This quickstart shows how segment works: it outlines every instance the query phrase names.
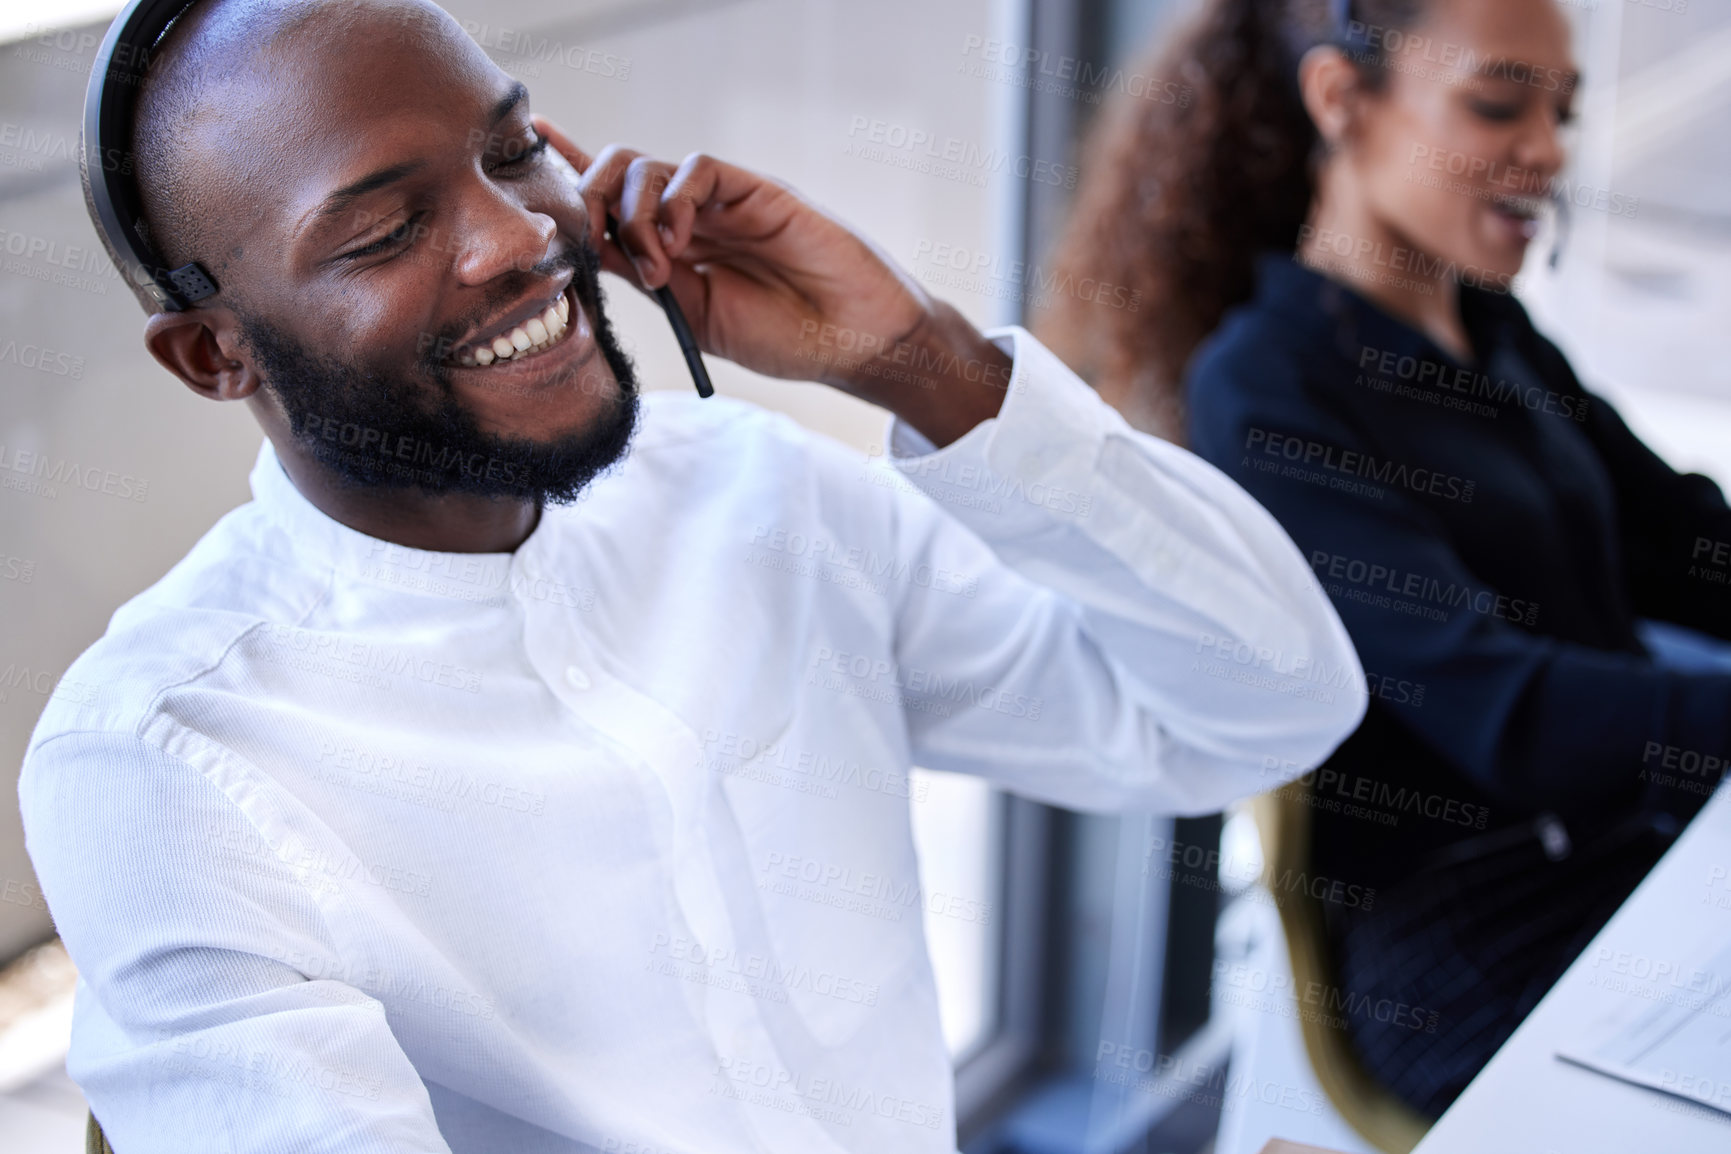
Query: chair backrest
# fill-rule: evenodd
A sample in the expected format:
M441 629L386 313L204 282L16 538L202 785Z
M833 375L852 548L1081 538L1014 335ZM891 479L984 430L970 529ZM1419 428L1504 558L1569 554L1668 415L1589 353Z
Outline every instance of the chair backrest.
M1308 784L1296 782L1254 799L1253 810L1264 854L1265 880L1276 901L1289 952L1295 1001L1299 991L1335 987L1335 975L1327 944L1322 904L1305 886L1276 885L1277 879L1310 874L1312 799ZM1316 1078L1338 1113L1364 1138L1388 1154L1409 1154L1429 1129L1430 1122L1394 1096L1363 1068L1344 1029L1333 1015L1316 1014L1300 1003L1296 1008L1306 1052Z
M93 1113L90 1113L87 1121L85 1154L115 1154Z

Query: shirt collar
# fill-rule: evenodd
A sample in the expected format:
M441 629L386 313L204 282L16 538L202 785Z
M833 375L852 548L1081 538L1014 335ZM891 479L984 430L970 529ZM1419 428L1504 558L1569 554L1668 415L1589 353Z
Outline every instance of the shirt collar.
M393 589L442 593L471 601L504 600L515 581L533 568L548 549L554 510L544 509L535 529L515 552L475 553L449 553L415 549L379 539L350 528L321 511L301 493L285 471L268 437L263 443L249 479L256 506L288 537L298 564L330 568L353 579Z

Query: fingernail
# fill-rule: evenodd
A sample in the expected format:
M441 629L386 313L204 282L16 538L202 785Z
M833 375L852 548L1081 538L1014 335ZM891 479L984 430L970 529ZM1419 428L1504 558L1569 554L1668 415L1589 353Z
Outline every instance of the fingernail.
M664 246L671 247L675 239L675 235L672 229L668 225L657 225L657 230Z
M647 287L649 283L647 272L647 267L643 259L633 255L630 259L637 272L641 283Z

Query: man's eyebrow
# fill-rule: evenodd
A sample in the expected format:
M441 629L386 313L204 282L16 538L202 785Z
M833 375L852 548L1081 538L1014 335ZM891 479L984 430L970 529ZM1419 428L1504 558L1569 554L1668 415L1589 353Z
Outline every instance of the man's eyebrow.
M490 118L490 123L495 124L504 119L519 103L528 98L529 94L527 87L522 82L518 81L513 83L507 93L493 107Z
M375 171L329 194L306 222L311 225L316 225L343 212L358 199L369 193L406 178L425 166L425 161L415 160L388 166ZM495 103L490 113L490 124L497 124L530 95L527 88L521 81L514 82L505 95Z
M410 176L425 166L425 161L415 160L391 165L377 170L335 191L327 196L309 220L310 224L316 224L341 213L362 196Z

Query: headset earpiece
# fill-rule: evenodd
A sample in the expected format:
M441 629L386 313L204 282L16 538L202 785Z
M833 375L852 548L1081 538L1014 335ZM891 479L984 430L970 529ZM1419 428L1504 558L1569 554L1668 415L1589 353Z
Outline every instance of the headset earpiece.
M113 21L96 53L85 101L80 154L81 178L91 218L112 259L148 311L179 311L218 292L218 285L208 271L196 261L170 270L148 238L132 164L115 162L127 155L134 107L154 49L167 29L197 0L132 0Z

